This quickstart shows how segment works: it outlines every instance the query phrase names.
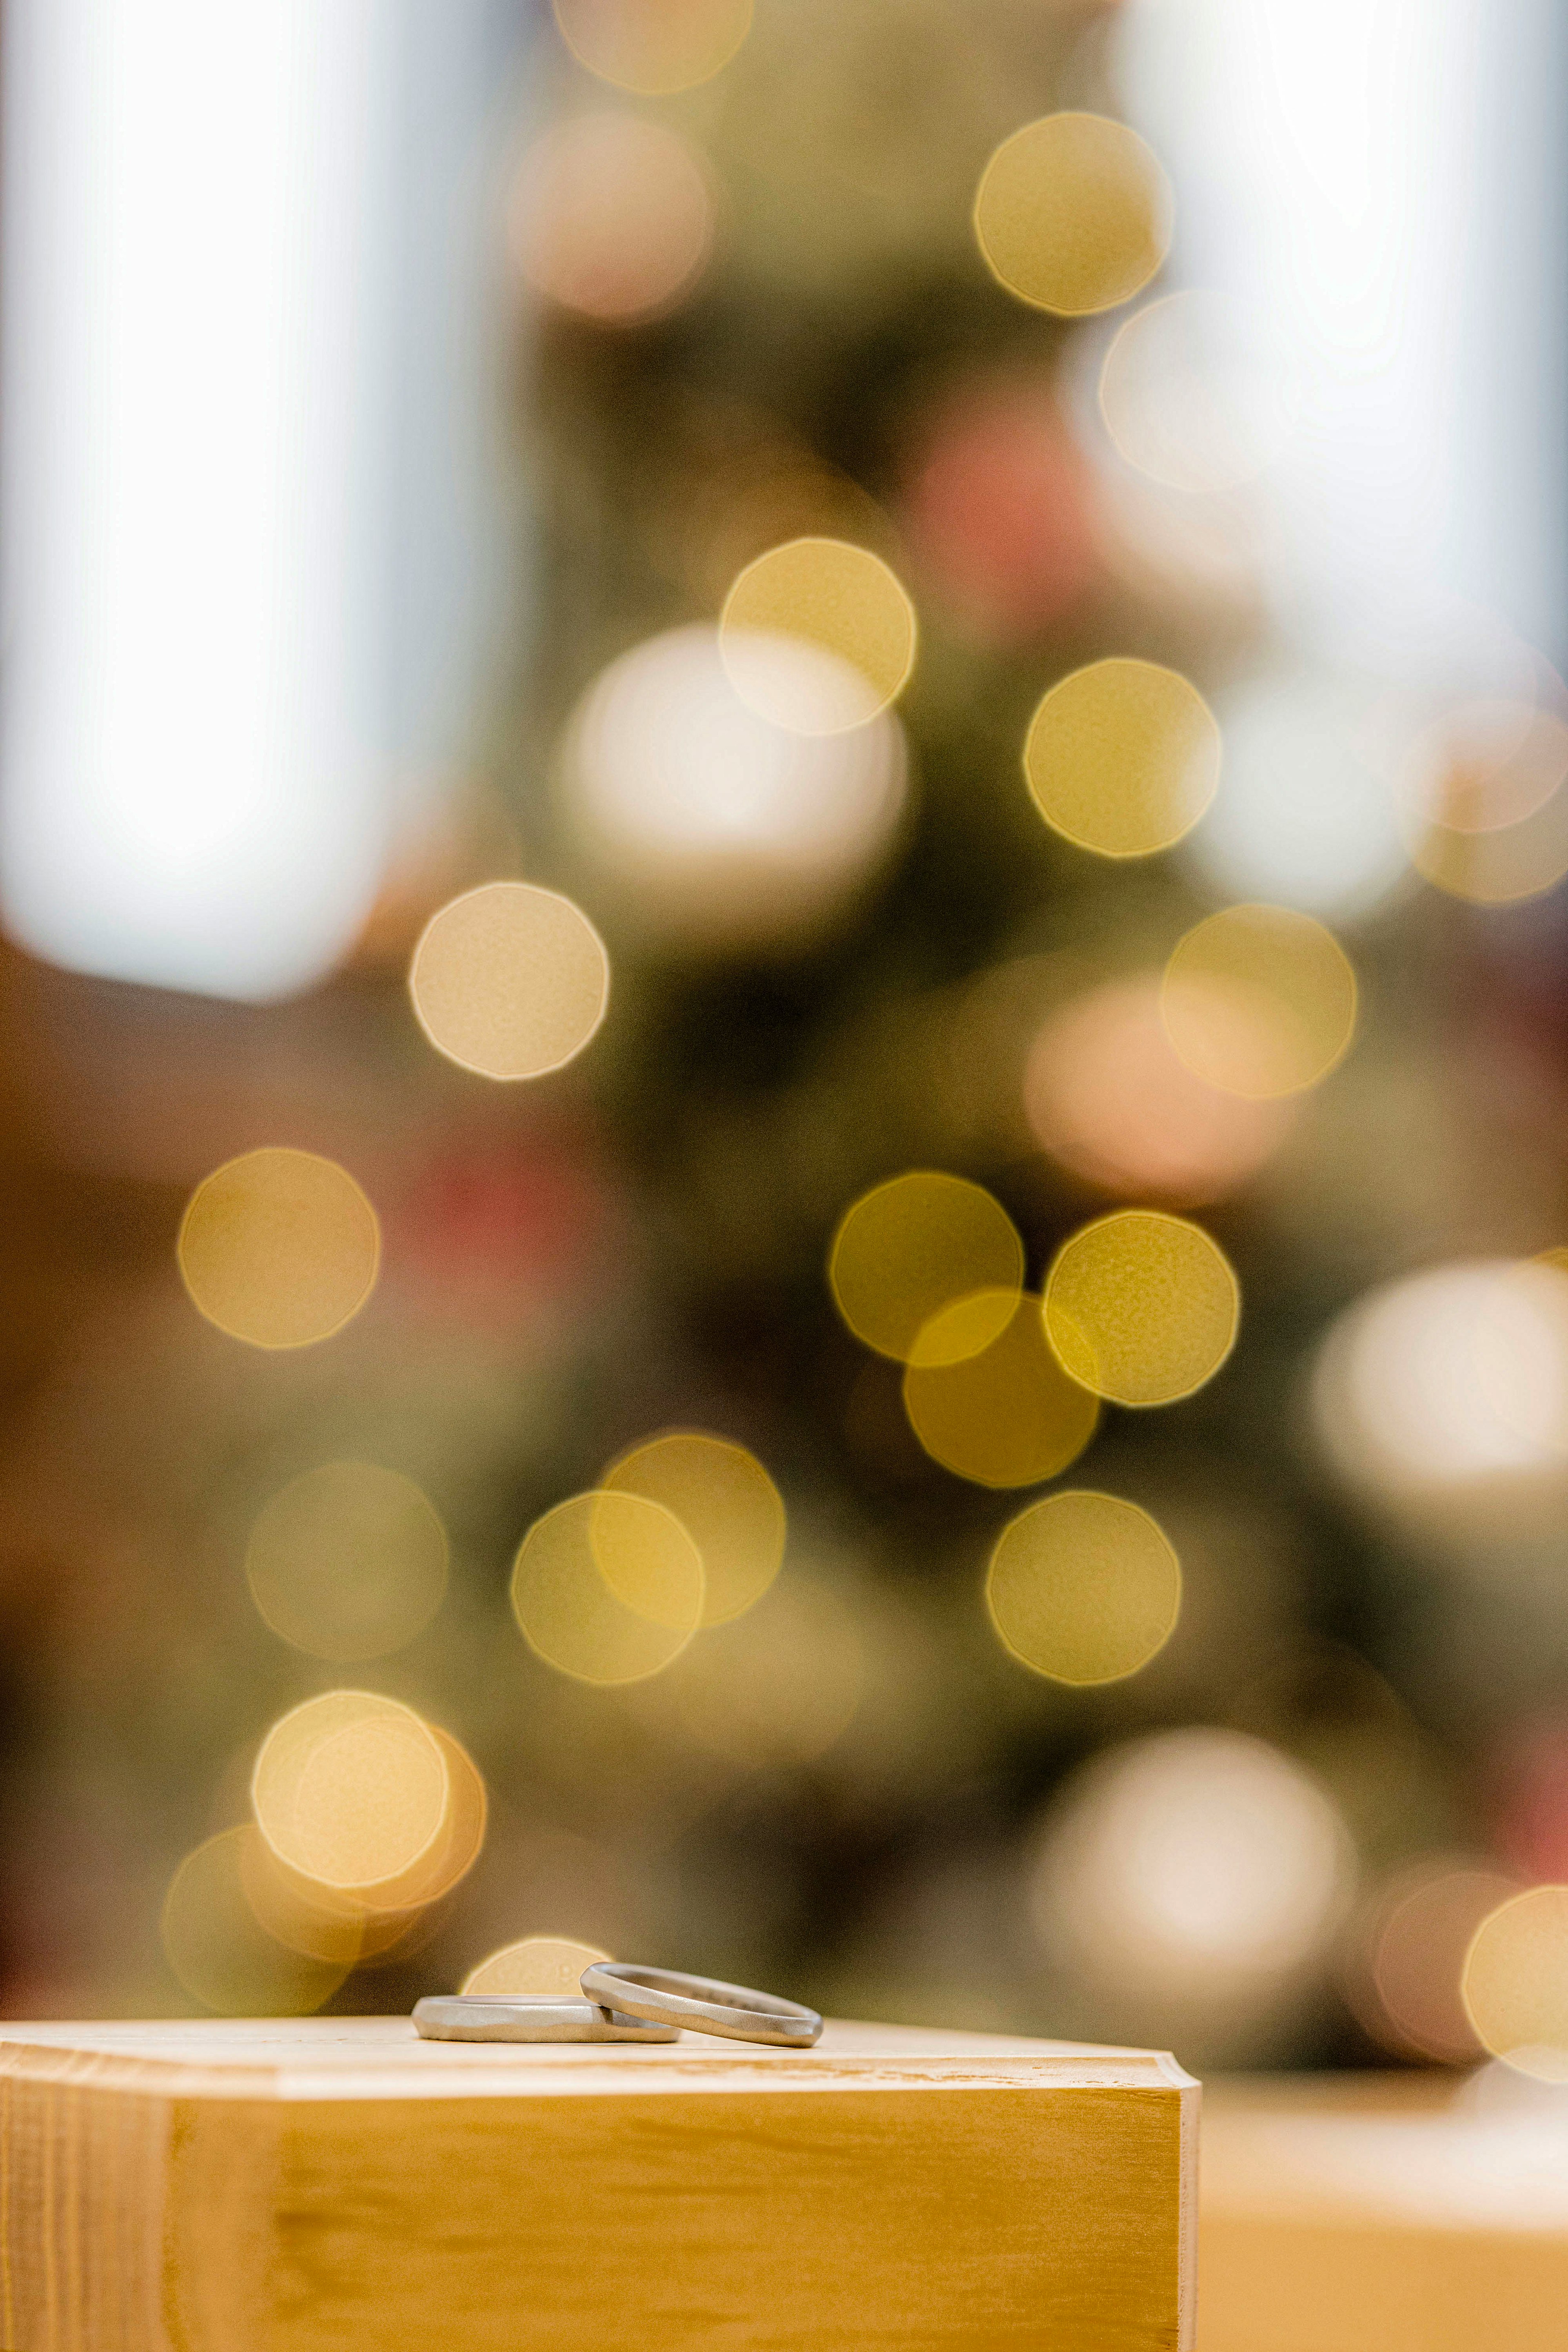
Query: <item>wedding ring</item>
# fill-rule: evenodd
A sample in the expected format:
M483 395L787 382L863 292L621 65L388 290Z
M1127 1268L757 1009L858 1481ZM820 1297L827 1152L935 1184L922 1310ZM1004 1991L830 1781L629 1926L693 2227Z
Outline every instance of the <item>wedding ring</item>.
M813 2010L769 1994L682 1972L620 1962L597 1962L584 1970L580 1982L587 1998L652 2022L735 2039L796 2047L814 2045L822 2032L823 2019Z
M588 1999L456 1995L423 1998L414 2006L413 2021L420 2038L451 2042L672 2042L679 2037L676 2029L612 2010Z

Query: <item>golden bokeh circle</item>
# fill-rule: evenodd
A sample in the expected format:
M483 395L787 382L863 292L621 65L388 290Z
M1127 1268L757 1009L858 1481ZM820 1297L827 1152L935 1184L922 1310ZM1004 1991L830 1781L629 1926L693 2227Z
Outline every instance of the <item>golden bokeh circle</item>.
M1024 770L1031 795L1047 824L1075 845L1107 857L1126 858L1153 855L1181 840L1202 819L1217 790L1222 759L1220 730L1204 698L1181 673L1138 658L1112 657L1088 666L1061 679L1039 702L1025 741Z
M740 698L766 720L795 732L832 733L868 724L898 698L913 672L919 627L912 602L890 566L867 548L827 537L805 536L770 549L747 564L730 589L720 620L720 649L726 671ZM837 692L816 691L803 702L801 682L794 669L779 667L771 642L782 638L801 641L832 656Z
M609 1959L611 1955L593 1946L564 1937L533 1936L513 1942L490 1954L469 1972L460 1988L464 1994L504 1998L572 1998L580 1996L580 1978L585 1968Z
M161 1940L167 1962L184 1990L210 2011L226 2016L300 2015L319 2008L343 1981L358 1955L357 1938L342 1957L320 1958L290 1948L266 1929L249 1901L244 1879L246 1848L255 1831L240 1826L209 1839L184 1858L173 1875L160 1914Z
M601 79L644 95L662 96L694 88L712 79L731 60L747 36L752 19L752 0L553 0L554 15L562 37L578 62Z
M201 1313L227 1335L261 1349L280 1349L312 1345L335 1334L363 1307L374 1286L379 1266L380 1234L374 1209L353 1177L333 1160L286 1146L248 1151L217 1169L197 1187L184 1212L177 1244L177 1261L187 1292Z
M411 1915L444 1899L471 1869L482 1848L488 1825L488 1793L482 1778L464 1747L440 1726L426 1726L440 1752L447 1772L448 1800L437 1838L398 1876L362 1892L362 1904L373 1924L384 1914Z
M281 1863L319 1885L391 1907L403 1907L405 1884L419 1882L419 1867L433 1854L449 1823L453 1781L444 1746L415 1710L380 1694L338 1690L304 1701L271 1727L258 1753L250 1785L254 1815L263 1837Z
M1239 1322L1239 1286L1226 1255L1202 1228L1184 1219L1152 1210L1115 1211L1080 1229L1062 1246L1050 1270L1045 1291L1044 1322L1050 1344L1067 1373L1096 1394L1128 1407L1151 1407L1174 1402L1202 1388L1218 1370L1234 1347Z
M1113 308L1133 297L1159 271L1172 241L1173 201L1168 178L1147 144L1127 126L1094 113L1066 111L1027 124L1001 144L986 164L974 202L973 226L983 256L994 277L1007 290L1035 307L1065 316L1082 316Z
M1489 830L1465 830L1433 821L1413 827L1411 860L1424 879L1445 894L1480 907L1510 905L1542 896L1568 877L1568 790L1558 789L1539 807L1521 820Z
M1193 928L1173 951L1162 985L1162 1013L1174 1049L1186 1066L1213 1087L1250 1099L1266 1100L1300 1093L1321 1082L1344 1057L1355 1034L1359 991L1353 968L1331 931L1305 913L1279 907L1251 904L1230 907Z
M274 1633L308 1654L340 1663L384 1655L414 1639L436 1614L446 1591L449 1550L442 1523L420 1488L403 1475L366 1463L339 1460L300 1475L268 1500L255 1521L246 1553L246 1573L258 1611Z
M1087 1447L1099 1422L1097 1397L1066 1374L1047 1346L1038 1299L1005 1290L975 1294L942 1308L905 1372L902 1390L909 1421L927 1454L957 1475L994 1489L1032 1485L1059 1475Z
M373 1930L371 1915L356 1903L321 1886L281 1864L253 1822L245 1826L237 1851L241 1888L258 1921L268 1935L299 1955L348 1970L402 1935L410 1922L407 1916L376 1920Z
M700 1623L712 1627L738 1618L752 1606L771 1586L784 1560L787 1519L782 1496L764 1467L746 1448L731 1441L698 1431L672 1431L641 1443L618 1457L601 1477L602 1489L637 1494L662 1506L685 1528L701 1554L706 1589Z
M1524 824L1545 809L1568 781L1568 725L1558 713L1509 697L1460 702L1409 745L1398 791L1417 827L1428 822L1440 835L1502 832ZM1476 845L1471 854L1484 858L1485 845Z
M982 1186L939 1171L912 1171L879 1184L855 1202L840 1221L828 1252L828 1281L839 1312L853 1333L867 1345L895 1360L909 1361L941 1308L980 1293L1019 1295L1026 1264L1023 1243L1006 1212ZM1004 1330L1011 1312L996 1297L990 1328L980 1309L956 1328L926 1336L923 1360L938 1363L933 1349L944 1343L977 1351Z
M993 1550L986 1580L986 1602L994 1628L1012 1655L1046 1678L1080 1686L1120 1681L1139 1671L1160 1652L1174 1629L1181 1608L1182 1577L1178 1556L1154 1518L1123 1498L1087 1489L1053 1494L1026 1509L1005 1529Z
M607 1010L610 979L608 956L598 933L578 906L557 892L515 880L482 885L449 902L431 919L412 955L408 986L416 1015L430 1042L448 1059L479 1075L503 1082L536 1078L563 1068L591 1043Z
M570 1497L533 1523L517 1554L511 1585L512 1608L521 1631L535 1654L556 1670L587 1683L608 1685L641 1680L662 1670L684 1649L702 1621L706 1586L701 1555L693 1538L668 1508L636 1493L598 1490Z
M1462 1992L1466 2011L1482 2046L1520 2072L1555 2083L1568 2083L1568 1885L1541 1885L1516 1895L1490 1914L1473 1937L1464 1964Z

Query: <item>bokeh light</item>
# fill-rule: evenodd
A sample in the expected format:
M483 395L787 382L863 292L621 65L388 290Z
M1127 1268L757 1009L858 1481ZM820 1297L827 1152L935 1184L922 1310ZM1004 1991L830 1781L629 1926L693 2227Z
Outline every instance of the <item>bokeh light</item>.
M440 1726L426 1725L446 1766L448 1797L437 1838L396 1879L365 1891L369 1912L419 1910L444 1900L474 1866L483 1847L488 1824L489 1801L484 1780L462 1744Z
M1220 733L1205 701L1181 674L1147 661L1118 657L1097 662L1069 675L1048 691L1034 714L1025 746L1024 769L1030 792L1045 822L1077 845L1108 857L1142 857L1173 845L1199 822L1216 793L1221 766Z
M607 324L628 325L665 314L693 287L709 258L714 234L714 205L706 174L689 145L670 127L628 112L603 111L577 117L547 132L523 161L508 208L510 246L519 268L533 289L565 308Z
M1068 1780L1044 1822L1032 1888L1035 1925L1049 1958L1072 1981L1095 1988L1101 2012L1116 2028L1162 2044L1172 2039L1194 2054L1247 2050L1249 2033L1323 1969L1353 1891L1354 1858L1344 1826L1326 1792L1304 1769L1263 1741L1233 1730L1195 1727L1160 1733L1099 1755Z
M1464 2008L1461 1982L1468 1947L1481 1923L1521 1889L1502 1871L1458 1857L1430 1855L1399 1869L1379 1888L1362 1918L1344 1973L1346 1994L1366 2031L1396 2054L1451 2064L1468 2064L1484 2053Z
M1243 318L1227 298L1203 291L1185 291L1163 298L1140 310L1119 329L1104 359L1098 389L1101 416L1119 456L1150 479L1185 494L1225 492L1258 475L1279 456L1291 434L1290 406L1283 382L1248 345Z
M1363 682L1327 670L1283 667L1256 674L1225 693L1216 709L1226 747L1225 786L1202 825L1184 845L1183 856L1224 898L1260 899L1324 917L1359 917L1383 903L1410 872L1410 856L1380 750L1375 694Z
M900 1361L910 1361L923 1336L922 1360L931 1366L942 1362L942 1347L974 1354L1003 1331L1021 1287L1025 1265L1024 1245L1012 1221L993 1196L973 1182L938 1171L910 1171L877 1186L856 1201L840 1221L828 1253L827 1277L838 1311L856 1336L877 1351ZM941 1330L929 1329L942 1307L987 1293L988 1304Z
M481 886L451 901L432 918L415 950L408 985L416 1014L430 1042L449 1059L481 1076L499 1080L533 1079L562 1068L584 1050L596 1033L607 1009L610 976L606 950L590 921L569 898L536 886L506 880Z
M1215 1376L1231 1351L1238 1329L1240 1299L1235 1274L1219 1246L1197 1224L1157 1211L1116 1211L1081 1228L1065 1243L1048 1272L1043 1317L1049 1341L1065 1370L1088 1390L1123 1405L1143 1407L1170 1403L1194 1392Z
M1097 1399L1063 1371L1047 1344L1037 1298L1010 1289L980 1291L946 1305L922 1328L904 1376L903 1395L909 1420L926 1453L955 1475L989 1487L1006 1488L1033 1484L1058 1475L1081 1454L1094 1434L1100 1412Z
M1417 820L1453 834L1484 834L1516 826L1543 809L1568 779L1568 725L1560 715L1530 703L1495 698L1459 703L1416 734L1405 748L1394 782L1398 795Z
M374 1914L348 1897L324 1888L281 1864L253 1822L245 1827L237 1851L241 1887L258 1923L270 1937L300 1956L347 1970L386 1949L406 1933L413 1915L406 1912Z
M974 228L983 256L998 282L1022 300L1060 315L1079 316L1112 308L1136 294L1160 269L1170 244L1173 209L1169 181L1148 146L1128 127L1098 114L1063 111L1026 125L1000 145L984 168L974 204Z
M440 1834L407 1871L372 1888L350 1890L331 1886L283 1863L253 1823L239 1853L243 1889L258 1922L277 1941L309 1958L347 1967L372 1965L389 1955L400 1955L429 1910L453 1890L479 1858L487 1826L488 1799L482 1780L461 1744L433 1725L431 1733L447 1759L451 1798Z
M517 1940L489 1955L470 1971L460 1988L464 1994L504 1998L579 1998L580 1979L584 1969L613 1957L596 1947L564 1937L539 1934Z
M1179 1558L1155 1519L1129 1501L1107 1494L1082 1490L1058 1493L1032 1505L1006 1527L992 1552L986 1581L986 1602L996 1632L1011 1654L1040 1675L1072 1685L1100 1685L1127 1678L1155 1657L1173 1631L1180 1612L1182 1583Z
M255 1150L225 1163L197 1187L185 1210L177 1244L178 1265L188 1293L202 1314L226 1334L258 1348L276 1349L308 1346L334 1335L363 1307L374 1288L379 1265L380 1233L374 1210L353 1177L336 1162L304 1150L275 1147Z
M438 1610L446 1589L448 1554L445 1529L421 1488L398 1473L365 1463L341 1461L325 1465L293 1480L265 1504L253 1527L246 1555L246 1572L258 1610L271 1630L298 1649L324 1659L343 1663L386 1654L414 1639Z
M252 1779L252 1801L258 1828L280 1862L321 1886L391 1905L400 1901L403 1882L433 1854L447 1824L452 1800L452 1778L443 1745L415 1710L378 1694L339 1690L305 1701L271 1727L258 1752Z
M720 648L727 672L740 698L765 720L803 734L829 733L866 726L897 698L913 672L918 634L914 606L890 567L869 550L831 538L805 537L768 550L744 567L727 595L720 625ZM836 688L804 697L796 672L780 664L773 640L800 641L832 657L834 669L818 673Z
M1319 1425L1331 1455L1352 1482L1394 1504L1436 1504L1447 1512L1465 1496L1505 1520L1530 1493L1539 1473L1548 1473L1543 1502L1554 1510L1568 1454L1568 1275L1548 1265L1489 1260L1455 1262L1409 1276L1368 1293L1332 1325L1320 1353L1313 1386Z
M518 1551L511 1585L512 1608L521 1630L535 1654L560 1672L590 1684L613 1685L640 1680L663 1669L681 1652L701 1622L705 1595L703 1562L696 1542L668 1509L635 1493L600 1491L573 1496L535 1521Z
M1478 1929L1465 1959L1462 1988L1465 2010L1482 2046L1519 2072L1551 2083L1568 2084L1568 1886L1548 1885L1517 1894L1493 1912Z
M1568 793L1560 790L1522 820L1489 830L1461 830L1445 824L1430 823L1415 826L1411 845L1412 862L1424 879L1448 895L1479 906L1507 906L1542 896L1568 877Z
M1167 965L1163 992L1163 1013L1175 1050L1185 1064L1207 1084L1252 1100L1298 1094L1319 1083L1343 1059L1354 1035L1359 1001L1355 972L1332 934L1312 918L1291 908L1245 904L1226 909L1194 927L1178 944Z
M752 22L752 0L553 0L555 17L563 37L580 63L600 79L644 95L661 96L693 88L713 78L730 62L746 37Z
M1250 1100L1209 1086L1178 1057L1162 1015L1160 980L1154 976L1107 983L1065 1003L1042 1027L1030 1051L1024 1078L1024 1105L1032 1130L1051 1156L1088 1181L1112 1193L1158 1198L1185 1207L1222 1199L1259 1172L1289 1132L1293 1113L1289 1102Z
M677 1518L700 1551L704 1574L704 1596L700 1622L707 1627L727 1622L750 1610L773 1583L784 1560L787 1520L783 1497L763 1466L743 1445L703 1432L672 1431L649 1439L624 1453L602 1475L602 1489L641 1496L661 1506Z
M316 1958L287 1947L265 1930L248 1900L241 1872L245 1848L255 1831L242 1826L211 1838L184 1858L171 1880L161 1913L161 1937L167 1962L184 1990L209 2010L229 2017L307 2014L331 1997L350 1971L353 1955L341 1960Z
M861 728L834 734L775 726L742 702L725 668L714 629L698 625L657 636L613 662L581 703L563 745L560 779L565 821L584 857L616 897L624 919L653 940L710 950L790 944L841 914L881 863L895 837L907 799L907 756L902 729L890 710ZM798 639L755 639L751 656L773 666L779 698L807 717L843 708L846 668L832 654Z
M860 1703L867 1679L865 1641L855 1612L828 1581L792 1572L773 1586L756 1611L691 1646L669 1677L675 1711L682 1729L698 1747L742 1769L763 1771L801 1767L825 1755L848 1728Z

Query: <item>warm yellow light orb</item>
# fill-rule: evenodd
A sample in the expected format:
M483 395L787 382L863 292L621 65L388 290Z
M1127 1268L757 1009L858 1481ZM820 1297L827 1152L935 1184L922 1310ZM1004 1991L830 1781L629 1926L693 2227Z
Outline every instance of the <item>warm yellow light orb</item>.
M579 1996L582 1970L612 1956L597 1948L564 1937L532 1936L512 1943L489 1955L471 1970L460 1988L465 1994L506 1998L571 1998Z
M1093 113L1061 112L1026 125L1004 142L992 156L981 179L974 207L974 228L983 256L996 278L1007 290L1036 307L1070 317L1102 311L1129 299L1156 275L1171 241L1173 205L1169 181L1147 144L1125 125Z
M516 881L486 884L453 900L431 919L414 952L408 984L416 1014L431 1043L450 1060L480 1076L506 1082L541 1077L563 1067L585 1048L602 1024L608 1003L610 975L607 953L595 928L573 901L552 891Z
M1553 2083L1568 2083L1568 1885L1542 1885L1518 1895L1492 1913L1478 1929L1465 1960L1461 1989L1467 2012L1482 2046L1520 2072Z
M279 1349L311 1345L336 1333L363 1307L375 1283L380 1255L379 1223L368 1199L348 1172L331 1160L289 1147L257 1150L224 1164L198 1186L185 1211L176 1247L180 1272L191 1298L205 1317L230 1336L263 1349Z
M1102 1684L1130 1677L1159 1653L1174 1629L1180 1612L1182 1583L1179 1558L1153 1517L1129 1501L1095 1491L1071 1491L1052 1495L1026 1509L1005 1528L992 1554L986 1585L987 1606L997 1633L1012 1654L1042 1676L1077 1686Z
M555 17L563 40L582 65L604 80L644 95L665 96L700 85L712 79L730 62L744 40L752 24L752 0L553 0Z
M703 1432L673 1431L649 1440L624 1453L603 1475L603 1488L642 1496L669 1510L692 1538L702 1557L705 1588L702 1624L711 1626L729 1622L751 1608L769 1588L783 1564L787 1517L779 1491L761 1463L744 1446Z
M1217 790L1222 758L1219 730L1204 698L1184 677L1158 664L1117 656L1073 672L1048 691L1034 714L1024 752L1025 773L1034 801L1048 825L1079 847L1113 858L1142 857L1170 847L1198 824Z
M451 1775L442 1744L416 1711L379 1694L340 1690L306 1701L275 1725L261 1746L252 1777L252 1802L258 1827L281 1863L323 1886L374 1900L385 1896L432 1853L447 1824L452 1795Z
M185 1858L173 1876L161 1910L161 1937L166 1960L184 1990L209 2010L226 2016L300 2015L318 2009L342 1983L358 1954L357 1937L342 1958L316 1958L289 1948L267 1931L249 1902L241 1872L247 1843L256 1832L237 1827L210 1839Z
M1045 1294L1045 1324L1049 1341L1067 1372L1096 1394L1129 1407L1169 1404L1197 1391L1217 1373L1235 1343L1239 1319L1239 1288L1227 1259L1205 1231L1186 1220L1152 1211L1117 1211L1080 1229L1063 1245L1050 1270Z
M592 1684L613 1685L641 1680L668 1665L688 1643L702 1621L706 1585L701 1554L691 1536L668 1509L635 1493L601 1490L571 1497L536 1521L519 1549L512 1577L512 1606L520 1629L537 1655L562 1673Z
M941 1361L933 1350L944 1345L974 1353L1005 1330L1022 1284L1025 1264L1024 1245L1006 1211L980 1185L938 1171L911 1171L875 1187L854 1203L841 1220L829 1250L828 1280L840 1314L858 1338L879 1352L900 1361L910 1361L923 1336L926 1361ZM984 1292L991 1295L990 1313L972 1313L952 1328L927 1329L941 1308Z
M985 1291L947 1306L924 1328L904 1377L903 1394L909 1420L924 1450L943 1466L974 1483L999 1488L1030 1485L1058 1475L1085 1449L1096 1429L1100 1410L1095 1397L1064 1372L1047 1342L1038 1300L1023 1294Z
M247 1574L258 1612L272 1630L298 1649L324 1659L342 1663L386 1654L414 1639L439 1608L447 1584L447 1548L444 1527L417 1485L399 1474L364 1462L330 1462L293 1480L265 1505L253 1527L246 1556Z
M804 537L769 550L744 567L729 593L721 619L720 644L726 672L742 701L773 724L806 733L831 733L868 724L899 697L913 671L919 628L912 602L889 565L868 549L827 537ZM805 700L799 674L776 663L772 646L778 638L803 641L833 658L832 688L819 682Z
M1225 909L1189 930L1170 957L1162 989L1162 1011L1174 1050L1190 1069L1212 1087L1255 1101L1287 1097L1319 1084L1342 1059L1354 1036L1359 996L1354 970L1331 932L1310 917L1292 909L1264 905L1240 905Z

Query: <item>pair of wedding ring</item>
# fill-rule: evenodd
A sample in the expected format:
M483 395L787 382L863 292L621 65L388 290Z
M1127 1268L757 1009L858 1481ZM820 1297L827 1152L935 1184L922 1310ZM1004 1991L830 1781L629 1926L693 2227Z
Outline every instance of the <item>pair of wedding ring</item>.
M458 1995L423 1998L413 2010L416 2030L422 2039L526 2042L671 2042L683 2027L721 2037L795 2047L813 2046L822 2032L822 2018L808 2008L767 1993L681 1972L626 1963L596 1961L581 1974L582 1999Z

